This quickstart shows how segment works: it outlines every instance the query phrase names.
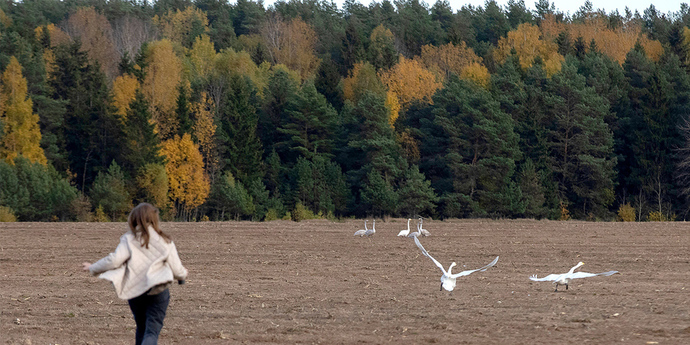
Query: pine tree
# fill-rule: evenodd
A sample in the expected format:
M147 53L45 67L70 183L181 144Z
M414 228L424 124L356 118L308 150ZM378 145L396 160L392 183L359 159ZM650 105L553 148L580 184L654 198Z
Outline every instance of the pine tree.
M286 163L294 163L299 156L312 160L317 156L332 157L331 152L333 148L333 138L336 122L337 114L322 95L318 93L313 83L307 82L288 102L285 111L285 117L278 131L283 141L277 142L277 150Z
M444 196L446 207L443 212L445 216L451 217L473 215L478 216L489 215L507 215L514 211L510 200L515 199L510 194L516 191L510 187L514 172L516 160L520 158L520 152L518 146L518 137L514 131L514 123L510 116L500 110L499 103L494 100L488 92L456 77L451 77L445 88L435 95L433 108L434 124L440 129L440 133L436 134L445 145L441 158L446 164L452 178L453 190Z

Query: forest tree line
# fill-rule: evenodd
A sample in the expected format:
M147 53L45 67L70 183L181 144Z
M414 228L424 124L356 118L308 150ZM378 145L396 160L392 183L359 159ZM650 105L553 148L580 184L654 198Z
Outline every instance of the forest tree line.
M122 220L134 204L147 201L159 207L165 220L293 219L386 216L530 218L605 220L676 220L688 218L690 187L690 7L683 3L677 12L661 13L652 5L641 13L596 10L589 1L573 14L560 12L549 0L539 0L531 12L522 0L512 0L503 8L494 1L453 11L447 0L429 5L418 0L382 1L365 5L349 0L340 8L328 0L280 1L266 8L262 1L183 0L133 1L75 0L0 0L0 220L41 221L71 220L88 221Z

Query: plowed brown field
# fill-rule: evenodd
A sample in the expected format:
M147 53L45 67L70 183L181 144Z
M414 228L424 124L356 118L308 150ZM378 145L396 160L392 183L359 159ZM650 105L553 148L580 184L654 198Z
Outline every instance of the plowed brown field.
M690 344L690 226L686 223L602 223L586 222L457 220L424 222L432 236L420 239L427 251L446 266L456 260L456 271L481 267L500 254L497 266L459 279L455 292L439 291L441 271L409 239L395 237L407 225L404 219L378 220L376 233L371 239L351 236L364 223L360 220L287 222L164 223L164 228L174 239L182 259L190 274L186 285L171 287L172 298L159 344L289 344L302 343L341 344L367 343L446 344ZM6 223L0 225L0 344L133 344L134 324L126 301L118 300L109 283L81 272L82 261L95 261L115 249L126 223ZM565 272L579 261L584 261L583 272L621 271L613 276L581 279L555 293L552 283L529 281L528 276Z

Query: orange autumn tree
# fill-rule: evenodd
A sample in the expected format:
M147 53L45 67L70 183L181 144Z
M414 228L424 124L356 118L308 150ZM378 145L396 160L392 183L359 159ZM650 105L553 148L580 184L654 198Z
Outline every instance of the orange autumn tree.
M432 97L436 91L442 87L442 84L433 73L425 68L417 61L400 57L399 62L394 67L387 71L381 71L379 74L381 80L389 91L393 92L397 97L401 108L405 109L415 101L432 104Z
M261 30L261 34L268 49L268 53L271 59L274 64L283 64L292 70L298 71L303 81L307 79L315 74L320 61L315 54L315 47L317 40L315 31L306 23L302 19L297 18L286 21L278 17L274 17L267 20Z
M179 124L174 112L175 107L178 94L178 86L182 78L182 64L180 60L173 51L173 45L170 40L164 39L162 40L149 43L147 55L147 65L145 69L146 76L142 86L142 90L151 108L152 117L156 125L156 129L162 138L169 138L173 133L177 131Z
M168 178L168 195L175 208L183 219L188 219L191 211L204 203L209 194L210 188L210 183L207 177L204 173L204 168L203 159L198 146L193 143L190 135L187 133L181 137L177 135L172 139L166 140L162 146L162 154L166 157L167 161L165 168Z
M43 150L40 146L41 134L38 123L39 119L38 114L33 113L31 99L27 97L27 82L22 73L22 68L17 59L12 56L2 76L0 88L0 118L4 124L4 134L0 141L0 157L5 158L11 165L17 156L22 155L31 161L46 165L47 161Z
M531 67L534 62L535 58L540 57L544 63L544 69L549 77L560 71L564 57L558 53L558 48L553 40L543 39L539 28L529 23L523 23L514 30L509 32L506 37L501 38L498 42L497 47L494 51L494 57L499 63L503 63L514 49L519 59L521 67L524 69Z
M115 79L112 89L113 97L113 102L117 110L116 113L120 115L122 122L126 120L127 113L130 103L135 99L136 91L139 86L137 78L129 74L123 74Z

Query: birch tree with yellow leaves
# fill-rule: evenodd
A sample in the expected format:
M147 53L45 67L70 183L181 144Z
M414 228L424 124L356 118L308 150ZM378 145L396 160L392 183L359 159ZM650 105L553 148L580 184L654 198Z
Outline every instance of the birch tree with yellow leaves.
M146 74L142 87L143 92L151 107L152 116L161 139L169 138L177 131L178 121L175 116L174 109L178 95L178 89L182 76L182 63L173 50L173 45L170 40L164 39L159 41L150 43L148 47Z
M47 161L43 150L40 146L41 134L38 122L40 117L32 111L32 101L27 96L27 82L22 73L22 67L13 55L2 76L0 87L0 123L4 124L4 134L0 140L0 156L12 165L15 158L21 155L33 162L45 165Z
M165 167L168 178L169 197L173 205L178 216L184 220L189 220L194 210L205 202L209 194L210 188L210 184L208 178L204 172L204 165L203 158L199 150L199 146L193 143L190 134L185 134L181 137L177 135L173 138L163 142L162 153L168 159Z

